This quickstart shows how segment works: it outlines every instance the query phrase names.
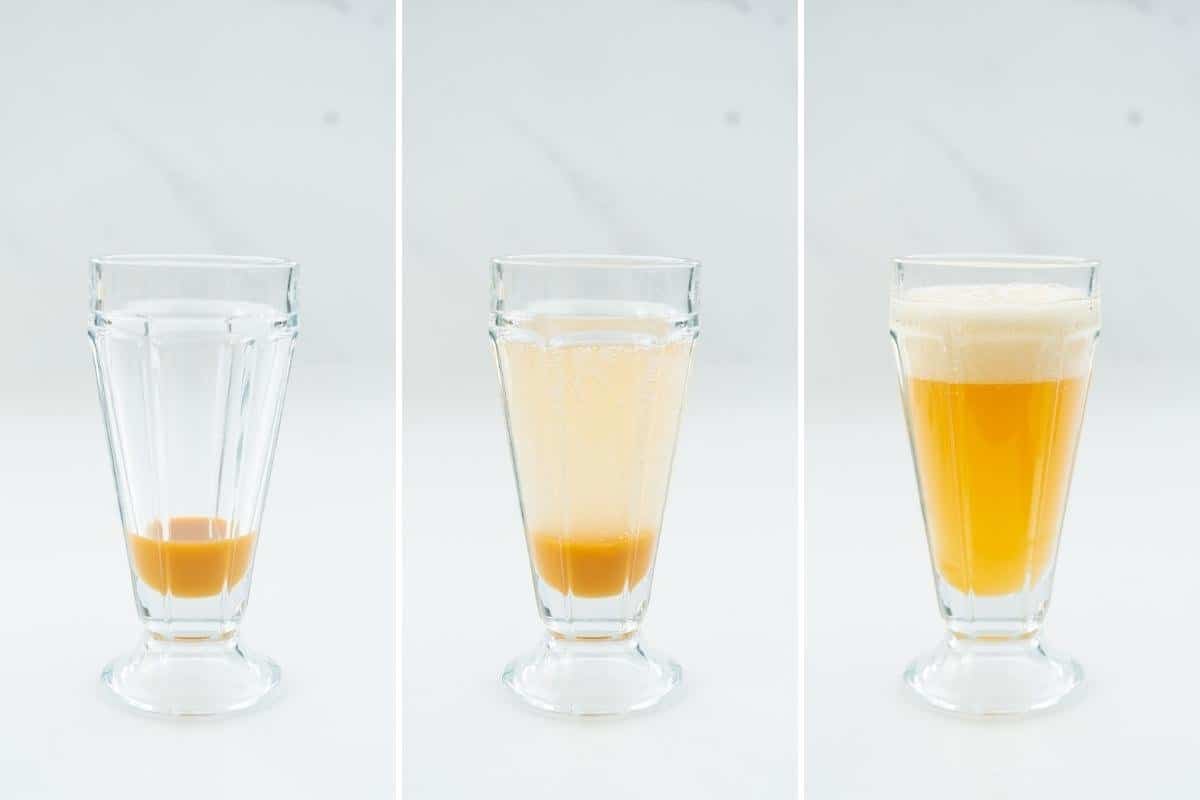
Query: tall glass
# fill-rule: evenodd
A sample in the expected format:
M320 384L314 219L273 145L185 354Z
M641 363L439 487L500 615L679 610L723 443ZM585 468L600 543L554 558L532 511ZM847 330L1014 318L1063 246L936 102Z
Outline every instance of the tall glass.
M1045 649L1042 629L1050 598L1062 524L1100 326L1097 262L1073 257L918 256L895 261L890 302L891 329L939 606L948 630L939 646L907 667L905 681L925 700L946 710L978 715L1021 714L1055 705L1080 684L1084 673L1074 660Z
M146 711L176 715L214 714L247 708L265 697L279 682L280 670L272 661L245 653L237 636L247 602L297 327L296 264L278 259L188 256L109 256L91 261L91 341L135 603L145 630L135 651L109 664L103 672L104 683L127 703Z
M648 605L670 474L694 341L698 333L697 298L698 262L679 259L642 257L549 255L500 258L492 261L492 336L504 398L511 449L537 606L546 632L536 650L509 663L502 680L524 700L544 710L581 715L615 714L651 707L678 685L682 674L677 663L646 651L638 633Z

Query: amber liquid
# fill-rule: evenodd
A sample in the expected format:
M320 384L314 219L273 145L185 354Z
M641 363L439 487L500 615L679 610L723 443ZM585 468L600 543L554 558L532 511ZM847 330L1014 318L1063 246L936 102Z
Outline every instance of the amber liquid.
M1036 583L1053 562L1069 486L1075 450L1083 415L1088 381L1085 376L1055 380L1003 383L957 383L913 378L907 381L910 423L933 559L939 576L959 592L990 596L1014 593Z
M500 340L498 347L531 561L539 579L560 593L589 598L621 595L647 578L654 562L691 352L691 340L669 339L670 327L666 321L568 317L535 319L528 327L546 338L564 337L569 341L548 346L535 342ZM619 341L626 334L642 337L639 343Z
M127 537L131 561L139 579L157 592L184 598L197 598L214 596L235 585L247 575L253 555L256 535L251 533L229 537L227 522L222 519L200 516L170 517L165 533L161 522L152 523L143 534L132 534Z
M536 533L530 537L531 554L539 576L557 591L583 597L605 597L621 593L627 584L633 587L646 576L653 560L657 535L652 531L642 531L630 534L623 533L594 535L578 534L569 537L561 537L555 534Z

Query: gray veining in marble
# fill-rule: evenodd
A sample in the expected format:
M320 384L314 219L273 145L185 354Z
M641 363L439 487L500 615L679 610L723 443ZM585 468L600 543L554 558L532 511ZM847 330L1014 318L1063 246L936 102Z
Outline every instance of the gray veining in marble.
M958 173L974 197L982 213L1000 220L1007 229L1014 248L1021 252L1043 252L1050 246L1049 239L1041 233L1042 222L1031 217L1031 209L1020 186L1015 185L986 172L974 163L960 147L946 138L933 127L918 123L915 128L928 139Z
M894 371L883 330L888 259L907 252L953 251L1046 252L1096 256L1104 260L1105 329L1097 376L1103 381L1107 367L1170 365L1200 333L1192 299L1200 292L1200 273L1187 268L1195 215L1193 189L1200 181L1200 30L1186 22L1194 7L1183 0L1018 2L995 6L926 0L899 5L883 2L843 3L816 0L806 10L806 332L837 345L810 351L806 406L815 419L895 412ZM1181 400L1163 395L1160 404L1175 405Z
M0 347L0 371L10 375L38 375L38 380L17 380L0 399L0 407L47 409L41 390L53 385L49 407L92 412L95 402L82 334L89 256L107 252L231 252L288 256L302 263L303 346L297 350L297 366L332 364L367 370L392 362L395 134L394 3L384 0L210 2L96 3L77 1L5 5L0 14L0 166L0 296L21 299L14 313L0 315L0 339L39 342L38 350ZM40 371L44 363L81 365L79 370Z
M625 212L620 194L602 180L568 158L560 147L537 133L524 123L515 119L510 121L514 129L532 144L552 167L561 175L581 213L602 222L616 249L623 252L652 253L656 250L650 235L633 219Z
M704 261L705 341L696 380L715 380L721 393L739 384L716 376L726 369L771 376L755 395L762 402L787 407L793 397L796 261L795 226L795 7L791 2L675 1L583 4L424 2L406 7L405 164L404 241L417 262L405 271L405 329L438 337L438 348L406 352L406 413L442 413L449 404L478 415L493 412L494 378L487 350L480 347L488 260L497 254L526 251L640 252L696 257ZM458 389L447 398L438 397L438 381L451 381ZM462 367L446 375L447 361Z

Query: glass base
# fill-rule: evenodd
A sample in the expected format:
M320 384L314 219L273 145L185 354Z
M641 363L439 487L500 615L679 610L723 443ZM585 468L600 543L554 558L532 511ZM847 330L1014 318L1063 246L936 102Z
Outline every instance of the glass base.
M648 654L635 636L622 640L566 640L547 636L535 650L511 662L504 671L502 681L522 700L543 711L582 716L616 715L647 709L659 703L681 683L682 668L672 660Z
M1018 715L1046 709L1059 704L1083 683L1083 670L1073 659L1047 651L1039 638L1032 636L1009 639L969 639L948 635L934 651L913 661L904 672L905 682L924 700L941 709L971 716Z
M160 640L148 637L133 652L108 664L102 674L102 681L123 701L142 711L171 716L200 716L224 714L247 709L259 703L274 691L280 682L280 668L271 659L249 655L240 647L237 640L188 642Z

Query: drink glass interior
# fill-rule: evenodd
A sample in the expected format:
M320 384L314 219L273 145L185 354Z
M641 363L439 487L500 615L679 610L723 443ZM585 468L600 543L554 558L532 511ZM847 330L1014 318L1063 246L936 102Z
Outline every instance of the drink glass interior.
M547 633L535 652L508 665L504 682L528 702L545 709L580 714L620 713L655 704L680 681L678 665L647 653L637 635L648 605L692 351L699 327L696 305L698 263L688 260L645 257L548 255L499 258L492 263L492 336L500 379L537 608Z
M907 683L930 703L949 710L983 715L1027 712L1057 704L1082 682L1082 671L1073 660L1047 650L1042 637L1100 322L1097 261L1074 258L1001 256L917 256L895 261L890 302L891 330L939 607L948 631L934 652L916 660L905 673Z
M261 540L263 513L297 328L296 264L278 259L193 256L111 256L92 260L90 335L135 603L145 634L133 652L111 663L103 673L104 682L123 700L146 711L183 715L216 714L248 707L265 697L279 682L279 669L272 661L245 653L237 636L248 599L254 560Z

